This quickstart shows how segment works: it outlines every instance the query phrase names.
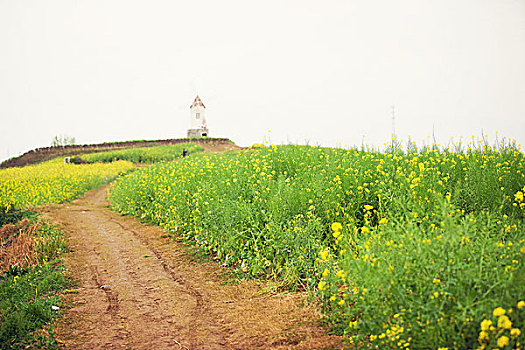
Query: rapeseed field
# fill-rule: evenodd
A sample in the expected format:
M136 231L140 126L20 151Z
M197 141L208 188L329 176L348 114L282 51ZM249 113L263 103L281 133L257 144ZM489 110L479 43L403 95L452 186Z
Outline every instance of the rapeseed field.
M80 165L70 164L65 164L61 158L46 162L20 168L10 168L0 170L0 209L5 212L21 209L48 203L59 203L77 198L87 191L98 187L109 182L116 177L134 168L132 163L125 161L121 161L109 164L84 164Z
M199 152L203 150L202 146L194 143L183 143L181 144L167 145L147 147L141 147L86 154L81 156L81 159L91 163L96 162L113 162L119 160L126 160L135 163L155 163L163 161L170 161L182 158L182 153L185 148L187 152L187 155Z
M461 152L428 148L392 149L388 152L364 151L301 146L277 146L226 154L201 154L176 162L153 165L119 179L111 189L111 204L114 209L155 223L199 245L223 262L252 275L276 280L282 287L307 288L322 301L327 319L334 330L359 346L383 349L420 349L523 348L525 319L525 241L524 224L525 160L523 152L514 145L495 148L481 145Z

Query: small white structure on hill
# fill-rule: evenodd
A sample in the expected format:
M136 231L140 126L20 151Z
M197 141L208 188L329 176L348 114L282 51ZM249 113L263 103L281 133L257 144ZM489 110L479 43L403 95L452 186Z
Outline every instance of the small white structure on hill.
M204 105L197 95L193 103L190 107L191 122L190 127L187 132L187 138L196 137L207 137L209 133L206 122L205 111L205 107Z

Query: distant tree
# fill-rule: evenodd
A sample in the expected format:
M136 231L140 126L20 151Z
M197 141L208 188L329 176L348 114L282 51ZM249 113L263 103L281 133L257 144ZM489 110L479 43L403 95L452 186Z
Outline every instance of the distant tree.
M76 142L75 138L70 136L64 135L56 135L52 141L52 146L54 147L59 146L74 145Z

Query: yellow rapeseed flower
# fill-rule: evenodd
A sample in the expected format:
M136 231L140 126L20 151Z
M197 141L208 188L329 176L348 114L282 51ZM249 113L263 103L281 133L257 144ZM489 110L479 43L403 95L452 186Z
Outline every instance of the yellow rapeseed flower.
M482 342L486 340L489 340L489 336L487 332L486 331L482 331L479 333L478 340L480 342Z
M334 232L338 232L342 230L342 226L339 222L336 222L332 223L331 227Z
M321 280L318 284L318 289L321 291L325 289L326 283L325 281Z
M520 309L525 308L525 301L519 301L517 305L518 309Z
M334 238L338 239L341 235L342 234L341 231L334 231L332 234Z
M327 249L325 249L320 252L320 254L321 260L326 261L328 257L329 253Z
M511 329L512 325L512 323L509 318L505 315L501 315L498 320L498 328L509 329Z
M492 321L490 320L484 319L481 323L481 329L482 331L486 331L489 330L490 326L492 325Z
M504 315L506 311L501 307L496 308L493 312L493 314L496 318L497 317Z
M497 346L501 348L503 348L507 345L509 344L509 340L511 340L506 336L501 336L497 341Z
M370 205L364 205L364 209L367 211L369 211L373 209L374 207Z
M511 329L510 334L513 337L518 337L522 334L521 333L520 329L516 328L512 328L514 329Z

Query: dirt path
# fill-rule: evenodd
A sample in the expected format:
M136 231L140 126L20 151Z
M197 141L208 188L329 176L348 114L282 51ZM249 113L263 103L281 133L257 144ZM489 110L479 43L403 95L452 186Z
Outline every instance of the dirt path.
M319 315L312 306L304 306L304 295L291 293L274 295L257 293L264 287L261 282L245 281L234 284L225 284L223 275L226 270L214 262L196 262L191 253L193 249L164 236L160 228L142 224L134 218L121 216L107 209L106 187L88 193L85 197L70 204L47 206L41 210L64 229L72 252L67 254L66 263L74 279L79 281L78 293L73 293L68 296L73 307L65 312L64 318L57 326L58 339L71 349L341 349L340 339L326 334L327 330L318 325Z

